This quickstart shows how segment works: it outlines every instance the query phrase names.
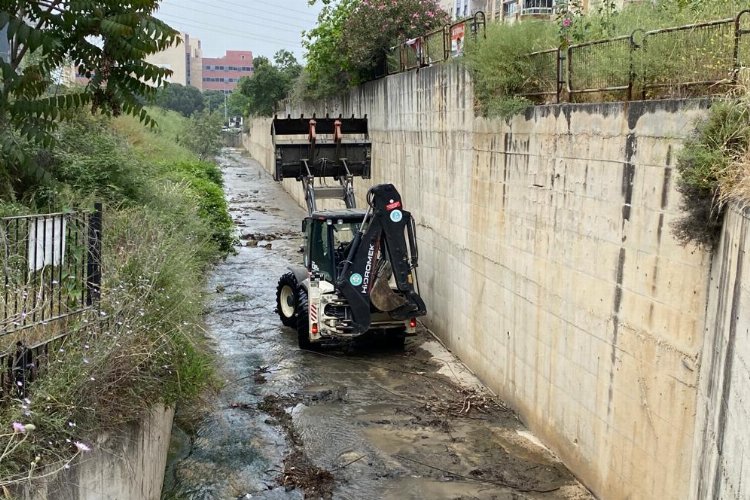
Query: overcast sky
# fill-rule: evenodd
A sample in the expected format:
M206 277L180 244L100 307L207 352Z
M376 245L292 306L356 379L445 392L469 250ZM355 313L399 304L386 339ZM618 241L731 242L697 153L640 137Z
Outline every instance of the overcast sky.
M254 56L266 56L270 58L277 50L284 49L292 51L301 63L303 56L303 50L300 43L302 31L313 27L322 6L319 2L311 8L305 0L163 0L157 16L174 28L188 33L201 40L204 57L223 57L225 50L251 50Z

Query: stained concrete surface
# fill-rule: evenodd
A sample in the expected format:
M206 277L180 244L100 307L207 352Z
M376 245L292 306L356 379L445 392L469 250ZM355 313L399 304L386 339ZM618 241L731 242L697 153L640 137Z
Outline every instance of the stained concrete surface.
M320 496L347 499L406 499L439 498L461 499L592 498L575 477L525 429L514 413L492 397L479 381L424 329L408 339L404 351L394 351L372 342L341 349L310 352L298 350L295 331L282 326L274 310L276 281L289 264L301 261L299 229L304 212L256 162L237 150L227 149L220 158L231 212L236 223L240 243L235 254L214 269L208 288L214 295L207 318L208 332L218 354L223 387L192 437L177 430L164 494L165 498L315 498ZM306 492L289 486L289 478L308 465L333 476L332 484L318 488L308 483ZM268 410L269 399L282 408L281 415Z

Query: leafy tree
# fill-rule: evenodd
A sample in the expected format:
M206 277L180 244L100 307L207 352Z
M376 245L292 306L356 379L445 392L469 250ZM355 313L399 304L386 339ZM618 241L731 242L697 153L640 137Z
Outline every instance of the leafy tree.
M388 49L406 40L423 35L450 22L448 14L439 7L437 0L400 0L396 2L389 0L370 0L359 2L353 9L343 24L341 47L354 84L373 79L385 65L385 56Z
M203 111L193 114L187 126L181 139L181 143L196 154L201 161L208 160L217 155L223 145L222 132L222 116L218 113L211 113L204 109Z
M296 94L303 98L319 98L331 96L342 91L351 85L355 85L373 78L384 68L386 51L391 47L405 40L422 35L449 22L448 14L440 8L436 0L342 0L337 3L330 0L322 0L323 5L316 27L304 34L303 45L307 51L306 56L308 63L302 78L297 82Z
M0 5L0 29L10 48L8 56L0 59L0 175L8 181L18 183L32 166L28 153L28 143L51 144L58 121L70 118L70 111L90 105L93 111L116 115L123 113L135 115L147 124L152 121L143 108L143 97L153 97L157 87L163 84L170 71L143 61L148 55L165 49L178 41L178 33L153 16L159 0L1 0ZM90 79L81 89L52 88L54 72L72 62L78 74Z
M301 67L294 57L290 52L283 50L276 53L274 57L274 64L266 58L261 56L254 59L254 73L252 77L241 79L238 86L239 92L248 98L247 107L249 114L269 116L273 114L276 103L289 95L294 81L301 72Z
M221 108L223 111L225 96L223 92L219 90L205 90L203 93L204 107L210 111L215 111Z
M249 79L249 77L242 77L237 87L227 98L227 112L229 116L247 116L249 113L249 105L250 101L249 98L240 91L240 87L242 79Z
M187 117L191 116L195 111L201 111L204 107L204 97L201 92L197 88L190 86L185 86L175 83L170 83L157 92L154 102L159 107L176 111Z
M347 62L342 56L342 42L344 25L353 9L358 5L359 0L343 0L336 2L329 0L322 0L323 7L318 16L317 26L303 34L303 46L306 50L307 65L297 84L296 93L302 98L309 98L313 99L327 97L343 91L348 87L350 80ZM315 0L310 1L315 4Z

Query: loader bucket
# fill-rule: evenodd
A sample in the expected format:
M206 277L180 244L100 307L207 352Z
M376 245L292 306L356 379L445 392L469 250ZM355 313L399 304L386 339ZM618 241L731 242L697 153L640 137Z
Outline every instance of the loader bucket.
M327 117L319 118L314 117L286 118L273 118L271 130L276 160L274 179L279 181L285 178L293 178L299 180L306 176L336 178L349 176L369 178L371 162L367 118L335 118Z

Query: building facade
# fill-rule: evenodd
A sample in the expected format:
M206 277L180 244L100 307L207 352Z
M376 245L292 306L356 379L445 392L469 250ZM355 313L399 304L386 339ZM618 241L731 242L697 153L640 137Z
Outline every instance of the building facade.
M187 41L187 47L189 52L189 56L187 66L187 77L186 84L198 88L199 90L203 90L202 70L203 66L203 59L200 39L190 37Z
M197 81L193 73L196 72L196 65L200 67L202 57L200 40L191 36L187 33L181 33L181 41L160 52L147 56L146 61L159 67L168 69L172 71L172 75L166 79L168 82L181 84L186 86L191 85L201 89L202 75L198 69Z
M521 19L533 17L549 17L555 14L555 8L560 0L482 0L478 1L470 0L455 0L454 4L465 3L469 4L467 11L471 11L471 9L483 11L486 15L488 20L512 22ZM602 0L581 0L581 6L584 11L597 8L602 4ZM625 4L635 0L616 0L615 5L620 9Z
M251 51L226 51L225 55L220 58L202 58L202 90L218 90L226 93L230 93L236 88L238 80L244 76L251 77L254 71L253 64L253 56Z

